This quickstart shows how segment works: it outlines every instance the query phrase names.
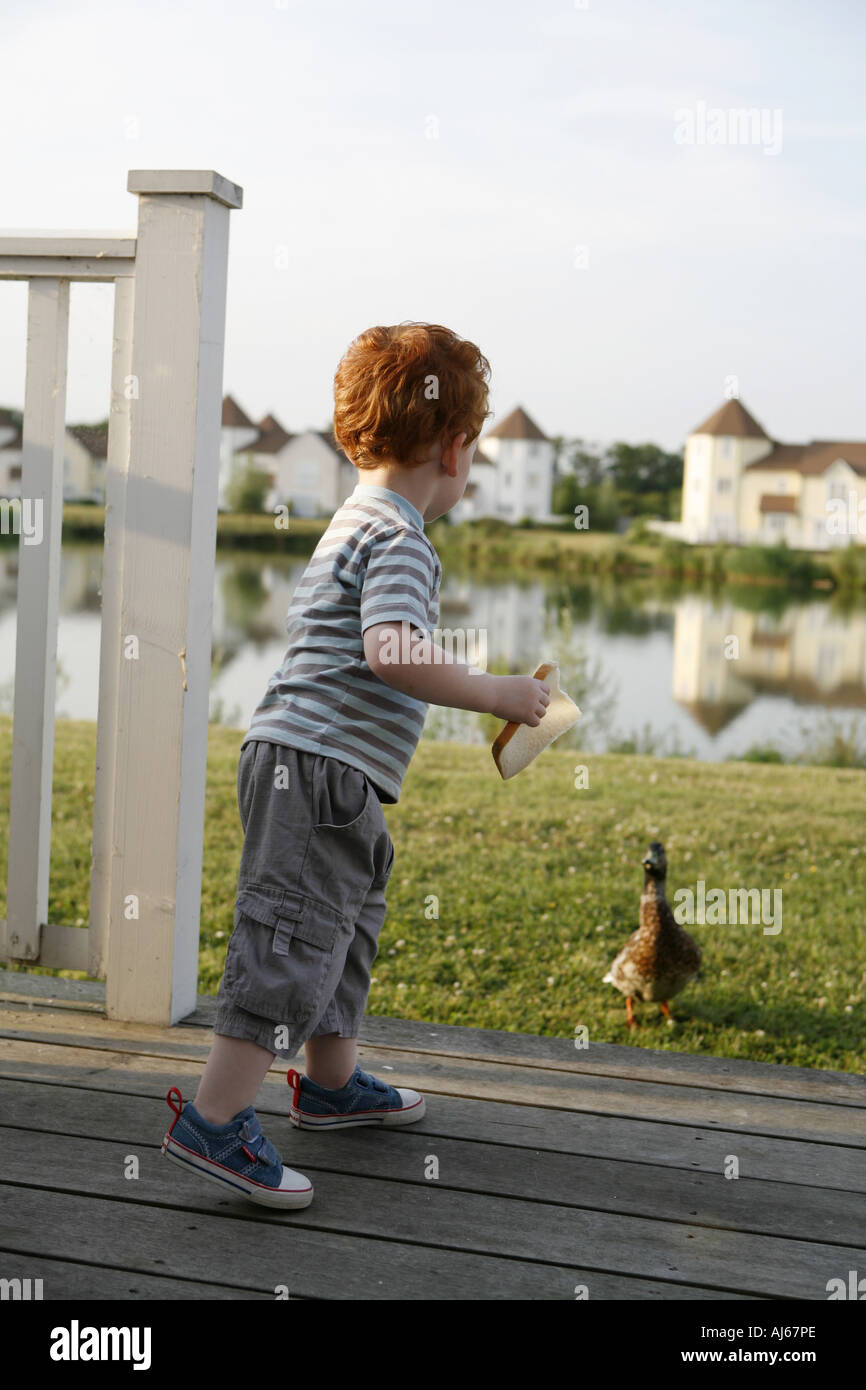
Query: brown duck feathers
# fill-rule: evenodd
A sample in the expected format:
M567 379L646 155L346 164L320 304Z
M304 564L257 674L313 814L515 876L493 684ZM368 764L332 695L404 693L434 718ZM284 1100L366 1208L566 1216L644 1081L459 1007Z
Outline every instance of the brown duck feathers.
M701 963L701 950L693 939L676 921L665 896L666 859L663 844L653 841L644 859L645 883L640 902L639 926L616 957L604 978L626 995L646 1001L666 1001L680 992L695 978Z

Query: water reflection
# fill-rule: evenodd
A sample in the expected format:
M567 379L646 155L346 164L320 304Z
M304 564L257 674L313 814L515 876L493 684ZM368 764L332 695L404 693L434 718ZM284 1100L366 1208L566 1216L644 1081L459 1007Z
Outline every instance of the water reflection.
M861 605L844 609L825 598L803 601L778 590L750 590L719 598L634 583L590 582L566 584L554 579L505 576L497 582L445 575L441 597L441 629L484 631L489 670L529 671L542 659L556 659L562 668L562 684L584 709L584 719L564 740L572 746L598 750L628 741L649 751L688 752L716 760L771 740L793 755L828 709L861 717L866 707L866 612ZM243 551L218 553L214 591L211 718L244 729L286 647L286 613L306 559ZM60 717L95 719L97 711L101 554L99 545L71 544L62 548L57 711ZM17 549L0 550L0 708L10 712L14 677ZM481 743L489 738L490 722L468 712L431 707L423 736Z

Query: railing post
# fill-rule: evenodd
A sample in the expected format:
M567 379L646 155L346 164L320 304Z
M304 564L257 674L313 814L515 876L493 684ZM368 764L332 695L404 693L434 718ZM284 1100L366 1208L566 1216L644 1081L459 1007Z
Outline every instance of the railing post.
M134 275L115 280L111 394L105 482L105 521L101 593L102 609L94 797L88 955L88 974L98 978L106 978L110 915L111 868L115 780L118 683L121 655L120 609L122 596L125 495L129 463L129 432L132 334L135 287Z
M70 281L62 278L47 278L30 282L23 437L16 644L6 930L3 956L32 961L39 960L42 927L47 921L50 851L57 633L61 547L68 330ZM27 513L32 506L36 528L26 537Z
M124 486L116 493L122 512L122 552L119 565L119 641L106 650L112 668L100 678L100 692L114 692L114 700L98 714L110 722L106 735L114 749L110 855L101 871L109 907L106 1007L108 1017L172 1024L194 1010L196 1003L223 361L229 212L242 204L242 190L213 171L130 171L128 189L140 198L129 375L128 462Z

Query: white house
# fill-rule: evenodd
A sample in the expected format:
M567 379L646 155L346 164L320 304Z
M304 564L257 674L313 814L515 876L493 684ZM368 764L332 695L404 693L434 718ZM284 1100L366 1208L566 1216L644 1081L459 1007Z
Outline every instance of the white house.
M248 417L230 395L225 395L222 405L222 419L218 492L218 507L222 510L229 509L225 490L237 467L244 462L241 456L246 448L259 436L260 430Z
M466 494L452 514L455 521L486 516L496 517L514 523L528 516L538 521L552 520L554 446L524 409L518 406L480 440L470 470Z
M352 492L358 479L357 470L338 445L331 430L306 430L297 434L288 433L272 414L255 424L229 394L223 400L219 498L221 508L227 507L225 488L236 469L250 463L270 476L271 486L265 500L265 510L272 511L279 504L289 502L298 517L330 516ZM528 516L540 521L552 519L553 444L519 405L478 443L463 498L451 515L457 520L491 515L513 523Z
M669 528L691 543L723 541L748 544L772 544L784 539L791 548L826 549L854 541L866 544L866 442L815 440L806 444L782 444L771 439L738 399L731 399L688 436L686 444L681 520L678 526Z
M273 459L273 488L266 501L267 508L271 510L280 503L291 501L294 515L303 517L330 516L353 491L360 474L338 445L331 431L307 430L290 438Z
M269 475L271 485L265 499L264 509L271 512L278 504L291 503L293 515L311 517L330 516L350 494L357 480L356 470L340 448L331 431L306 430L295 435L287 431L272 413L255 425L230 395L223 400L219 503L222 508L227 508L226 485L237 469L250 464Z
M105 504L105 474L108 436L106 427L80 425L67 427L65 432L63 478L63 498L64 502L87 501ZM20 423L10 410L0 409L0 497L11 499L21 496L22 436Z

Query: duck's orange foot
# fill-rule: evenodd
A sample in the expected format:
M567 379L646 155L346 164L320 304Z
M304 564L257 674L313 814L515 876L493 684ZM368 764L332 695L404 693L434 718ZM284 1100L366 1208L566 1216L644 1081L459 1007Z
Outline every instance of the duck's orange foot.
M661 1000L660 1005L662 1012L665 1016L670 1024L673 1024L675 1021L667 1002Z
M626 1024L629 1029L640 1026L638 1020L635 1018L633 1010L633 997L626 997L626 1009L627 1015Z

